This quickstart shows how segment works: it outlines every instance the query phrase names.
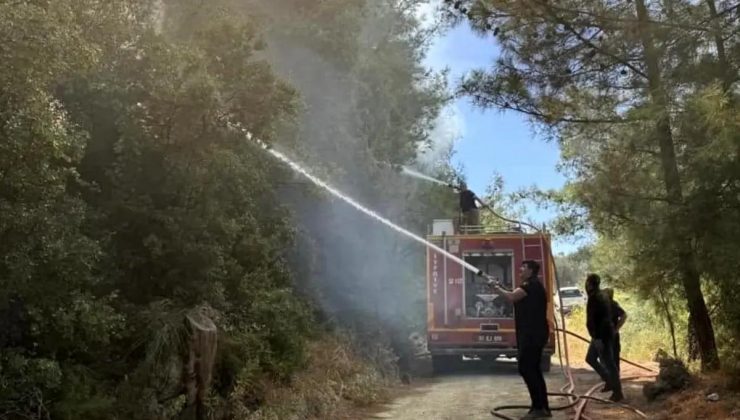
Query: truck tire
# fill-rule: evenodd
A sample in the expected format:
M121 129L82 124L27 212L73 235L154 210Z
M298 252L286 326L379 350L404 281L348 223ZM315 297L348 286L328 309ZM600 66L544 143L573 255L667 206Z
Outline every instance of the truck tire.
M435 374L442 373L448 373L453 371L460 357L455 355L432 355L432 361L433 371Z
M549 355L543 355L541 361L541 368L542 372L549 372L551 369L551 355L547 354Z

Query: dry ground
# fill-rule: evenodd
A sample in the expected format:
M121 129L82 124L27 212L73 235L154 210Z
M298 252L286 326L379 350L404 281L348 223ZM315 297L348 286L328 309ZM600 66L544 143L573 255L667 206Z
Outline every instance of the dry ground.
M395 393L395 398L389 403L345 418L349 419L380 419L417 420L421 419L462 420L493 419L489 411L496 405L526 405L530 401L525 386L517 373L515 361L496 362L493 367L485 366L478 362L470 362L454 373L418 380L409 387L399 388ZM639 418L624 409L617 409L595 402L589 404L588 413L591 418L605 420ZM579 366L572 370L576 385L576 392L583 393L599 382L597 375L590 370ZM628 402L641 408L645 407L647 403L642 396L642 384L644 380L624 381L624 387ZM559 366L554 362L552 371L546 375L549 391L557 392L566 383ZM559 420L569 419L574 414L572 410L554 412L554 419ZM623 367L624 375L634 375L642 373L637 368ZM523 416L527 410L511 410L504 413L514 417ZM561 405L566 401L552 396L551 406ZM595 395L608 398L608 393Z

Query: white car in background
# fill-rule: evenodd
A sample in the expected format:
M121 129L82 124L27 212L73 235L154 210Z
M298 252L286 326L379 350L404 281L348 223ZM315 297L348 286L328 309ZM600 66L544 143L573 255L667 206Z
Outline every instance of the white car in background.
M569 313L574 307L578 306L582 306L586 304L586 297L584 293L577 287L563 287L559 289L559 294L555 294L555 305L559 307L561 298L562 300L563 309L564 313Z

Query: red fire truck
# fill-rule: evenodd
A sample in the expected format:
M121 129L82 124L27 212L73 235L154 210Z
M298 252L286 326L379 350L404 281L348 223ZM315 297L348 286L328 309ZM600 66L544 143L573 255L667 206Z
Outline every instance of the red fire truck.
M513 305L504 298L492 291L485 278L478 276L429 246L427 252L427 340L435 371L445 370L453 366L465 356L491 360L501 357L515 357L517 352ZM543 371L549 371L551 356L554 352L554 323L553 294L555 290L554 270L550 255L550 238L547 234L525 233L518 229L505 232L494 232L479 226L460 226L462 232L456 231L452 220L434 220L428 240L432 243L473 265L488 274L496 277L506 289L512 290L519 285L519 268L524 260L534 260L539 262L541 267L539 275L548 292L548 321L550 325L550 338L543 357Z

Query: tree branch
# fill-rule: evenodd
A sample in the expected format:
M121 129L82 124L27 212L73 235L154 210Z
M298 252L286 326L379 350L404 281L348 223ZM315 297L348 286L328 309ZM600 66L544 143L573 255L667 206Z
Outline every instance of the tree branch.
M622 191L614 190L608 191L615 195L620 197L631 198L643 201L654 201L667 203L672 205L676 204L666 197L634 194L627 193Z
M586 16L602 21L614 22L623 24L628 23L637 23L638 19L630 19L601 15L597 13L580 9L569 9L555 5L550 2L546 5L551 9L563 12ZM700 25L693 25L673 23L664 21L651 20L647 20L647 23L654 25L680 29L706 32L710 31L705 27Z
M561 18L554 12L553 7L549 4L544 4L540 1L539 3L550 15L554 19L564 27L584 44L596 51L620 63L629 68L634 72L644 78L648 78L646 74L629 62L618 56L596 45L588 39L584 37L577 31L565 20Z
M560 123L591 124L616 124L631 123L638 120L615 118L595 118L591 119L587 118L561 117L557 118L546 114L536 109L529 109L506 102L502 104L489 98L485 98L479 94L473 96L475 101L484 107L492 104L496 107L516 111L539 119L548 124L553 125Z

